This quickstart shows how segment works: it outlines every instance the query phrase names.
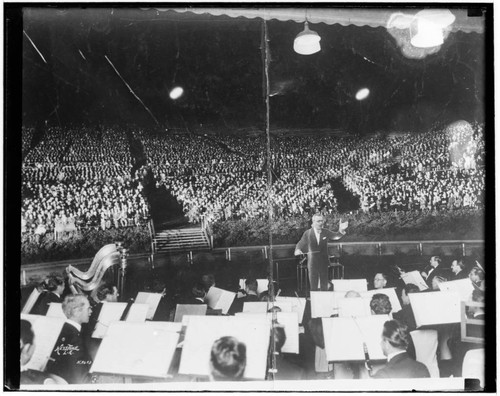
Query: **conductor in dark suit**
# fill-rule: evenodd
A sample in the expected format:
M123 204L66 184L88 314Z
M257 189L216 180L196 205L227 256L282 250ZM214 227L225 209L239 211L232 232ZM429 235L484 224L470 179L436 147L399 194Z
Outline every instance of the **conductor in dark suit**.
M310 229L305 231L300 240L296 246L294 255L307 254L307 264L311 291L328 291L328 268L329 264L328 249L328 240L339 240L345 233L348 223L339 222L339 232L334 232L324 228L323 227L325 220L321 214L315 214L312 219L312 225ZM318 280L320 284L320 288L318 288Z
M396 320L391 320L384 323L381 346L384 354L388 360L387 364L381 369L374 374L373 378L426 378L430 377L429 371L425 365L412 359L406 351L410 336L405 325Z
M86 382L88 372L92 362L87 352L83 338L81 335L81 325L88 322L91 312L90 304L86 296L82 295L67 295L62 304L62 308L67 319L60 333L47 365L46 371L59 376L66 380L70 384L76 384Z

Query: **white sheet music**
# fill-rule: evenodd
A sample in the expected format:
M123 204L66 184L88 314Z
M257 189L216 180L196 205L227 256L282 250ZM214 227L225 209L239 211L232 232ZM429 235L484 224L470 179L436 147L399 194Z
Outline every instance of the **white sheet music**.
M439 286L440 290L443 291L457 292L460 296L461 301L468 301L471 297L474 288L469 278L452 281L440 283Z
M233 316L190 316L185 338L179 369L179 374L189 374L203 376L209 376L209 366L210 352L214 341L224 336L233 336L246 345L247 361L244 378L253 379L264 379L266 374L267 355L270 337L268 320L265 315L253 314L247 314L243 317Z
M371 314L370 301L372 300L369 298L343 298L338 300L338 313L339 317L357 317L370 316Z
M209 307L213 309L221 309L223 314L227 314L227 313L233 302L236 295L236 293L232 292L212 286L209 290L206 296L206 300Z
M286 340L282 348L282 353L288 353L299 354L299 326L298 317L297 313L293 312L277 312L277 319L278 323L284 327L286 338ZM245 317L245 315L262 315L266 317L269 323L269 328L271 328L272 322L272 313L264 313L266 314L258 313L236 313L235 316L240 317Z
M361 361L365 359L363 345L364 341L367 346L369 355L371 360L375 360L386 359L381 348L381 338L384 322L391 319L388 315L373 315L371 316L354 318L323 318L322 320L325 345L325 350L328 361Z
M335 300L335 296L333 292L323 291L310 291L311 301L311 318L324 317L329 317L337 312Z
M125 320L125 321L130 322L143 322L146 320L150 307L148 304L139 304L136 303L132 304Z
M414 284L418 286L420 291L423 291L428 289L429 288L425 281L422 277L419 271L410 271L412 272L403 273L401 274L401 278L405 283L406 284Z
M104 337L90 371L101 373L166 378L179 338L178 323L159 322L129 323L131 322L113 322L109 327L106 337Z
M410 293L408 296L410 300L416 323L418 327L429 325L452 323L459 323L461 319L460 316L460 295L456 292L449 292L437 291L439 292L417 293Z
M161 293L138 292L137 297L136 295L135 303L142 304L149 304L149 308L146 319L152 320L162 297Z
M21 313L28 314L30 313L34 305L40 296L41 293L40 293L36 287L35 287L28 298L21 312Z
M127 303L115 302L103 302L103 306L102 306L96 326L92 335L93 338L103 338L106 334L107 330L112 322L119 321L125 309L126 309Z
M279 306L282 310L282 312L289 312L285 305L290 304L292 312L296 312L298 315L299 323L302 323L306 304L306 299L299 297L283 297L279 296L274 299L276 300L275 305Z
M346 292L352 290L360 292L367 291L367 279L334 279L330 282L333 284L333 291L342 291Z
M47 317L54 317L61 318L65 320L66 320L66 316L63 311L62 308L62 303L55 303L53 302L49 304L49 308L46 314Z
M263 292L268 290L269 279L257 279L258 286L257 288L257 292L259 295ZM245 290L245 283L246 279L240 279L239 284L240 289Z
M41 371L44 371L48 361L51 355L63 326L65 322L65 319L54 317L50 317L38 315L33 315L21 314L21 319L28 320L31 324L35 337L34 341L35 345L35 350L33 355L27 366L30 369Z
M202 315L206 315L207 308L207 304L177 304L175 313L174 322L183 322L183 316L196 315L200 316Z
M268 309L272 306L267 302L244 302L243 307L243 313L267 313Z
M391 303L391 307L392 307L391 313L397 312L401 310L402 308L399 300L396 293L395 288L382 288L384 289L379 289L371 290L366 292L360 293L362 297L371 299L373 295L379 293L384 294L388 296Z

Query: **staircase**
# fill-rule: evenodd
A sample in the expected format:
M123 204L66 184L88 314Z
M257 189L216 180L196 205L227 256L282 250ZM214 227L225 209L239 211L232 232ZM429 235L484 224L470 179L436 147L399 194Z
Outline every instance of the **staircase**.
M211 248L207 233L201 228L183 228L181 229L176 229L164 230L157 232L154 239L156 248L155 250L157 254L174 252L207 250Z

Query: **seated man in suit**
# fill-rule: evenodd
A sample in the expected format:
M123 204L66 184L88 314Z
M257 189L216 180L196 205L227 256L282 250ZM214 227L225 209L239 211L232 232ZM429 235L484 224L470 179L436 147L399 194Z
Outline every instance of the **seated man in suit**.
M432 281L435 276L447 276L446 272L441 264L441 258L438 256L432 256L427 267L421 273L421 275L425 280L429 288L432 288Z
M408 346L409 334L405 325L396 320L391 320L384 323L381 346L384 354L388 360L387 364L381 369L374 374L373 378L425 378L430 377L429 371L425 365L412 359L408 354L406 350Z
M258 302L259 298L257 290L258 288L258 281L254 278L249 278L245 280L245 288L244 292L245 296L240 298L235 298L228 312L230 315L234 315L235 313L243 311L243 306L245 302Z
M185 304L194 305L205 304L204 300L206 296L207 292L206 293L205 285L201 282L196 281L198 282L194 282L193 286L192 286L190 295L185 299L184 299L182 303Z
M215 341L212 347L210 357L210 379L213 381L236 381L242 379L246 366L246 345L235 338L236 337L226 336Z
M378 293L373 295L370 304L372 315L379 315L390 314L392 310L392 306L389 298L386 294Z
M65 289L65 281L62 275L55 273L51 273L42 283L43 292L40 296L31 312L33 314L42 315L46 315L49 308L50 303L62 303L62 295Z
M35 350L34 333L30 322L22 319L20 329L20 362L21 366L20 381L20 385L27 385L42 384L47 385L56 383L48 374L36 370L28 369L27 366Z
M452 274L450 278L451 281L463 279L467 278L468 276L467 272L465 270L465 264L463 259L458 259L460 260L453 260L451 264L451 268Z
M59 376L66 380L70 384L76 384L86 382L89 369L92 363L87 351L81 332L82 324L88 322L92 311L87 296L81 295L67 295L62 304L62 308L67 319L59 335L47 366L46 371Z

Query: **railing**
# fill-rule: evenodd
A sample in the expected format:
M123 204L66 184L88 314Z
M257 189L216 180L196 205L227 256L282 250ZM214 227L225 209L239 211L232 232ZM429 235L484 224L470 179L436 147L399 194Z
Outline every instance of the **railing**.
M156 252L156 240L155 235L156 235L152 218L150 218L148 222L148 229L150 233L151 247L151 252L153 256Z
M470 255L473 249L479 249L484 252L484 240L429 240L425 241L381 241L359 242L344 242L328 243L329 254L341 257L348 255L364 253L377 256L403 254L423 256L424 255L439 255L435 250L441 250L443 255L451 254L465 256ZM255 252L260 251L263 259L268 259L271 250L275 258L293 257L293 252L295 248L295 244L285 244L281 245L247 246L223 248L214 248L213 253L225 253L226 260L231 261L235 255L250 252Z
M457 257L462 256L472 256L475 252L476 259L480 260L480 256L484 253L484 240L428 240L426 241L386 241L329 243L329 256L344 257L360 255L375 256L382 256L403 254L410 256L429 256L436 255ZM273 245L271 249L269 245L233 247L227 248L215 248L210 251L214 256L225 257L226 261L237 261L247 256L255 260L267 261L271 256L274 263L295 260L294 252L296 244L285 244L281 245ZM187 252L169 253L162 255L156 255L157 258L153 260L153 254L133 254L128 257L129 267L147 266L151 269L158 265L166 265L182 258L189 264L196 264L196 250ZM44 263L21 265L21 284L25 285L33 274L41 274L49 271L61 271L70 264L76 267L87 267L93 258ZM485 265L483 260L480 265ZM208 254L204 251L203 255Z

